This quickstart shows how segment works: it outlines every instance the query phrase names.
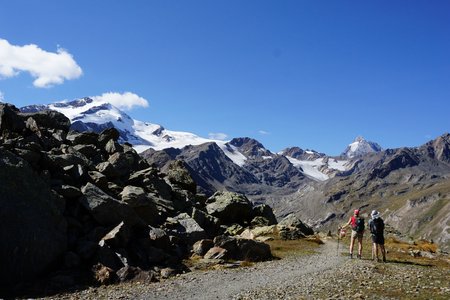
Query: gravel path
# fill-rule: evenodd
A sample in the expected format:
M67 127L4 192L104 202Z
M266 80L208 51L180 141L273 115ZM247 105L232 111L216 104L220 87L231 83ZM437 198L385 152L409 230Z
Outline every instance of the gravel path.
M450 273L448 268L439 268L394 262L379 263L366 259L350 259L346 256L338 255L336 249L336 243L327 239L324 244L319 247L318 253L311 255L285 258L280 260L258 263L250 267L220 270L192 272L162 282L149 284L128 283L89 289L72 294L61 295L52 298L65 299L231 299L235 300L262 299L404 299L450 299ZM341 247L341 252L346 252L348 247Z
M298 286L303 281L307 281L315 276L320 274L326 270L336 268L346 259L337 255L335 244L328 242L321 247L318 254L300 257L287 258L282 260L259 263L251 267L225 270L218 270L199 273L192 273L181 276L175 280L157 284L155 286L155 290L139 296L139 299L238 299L245 297L248 294L265 289L278 289L284 286Z

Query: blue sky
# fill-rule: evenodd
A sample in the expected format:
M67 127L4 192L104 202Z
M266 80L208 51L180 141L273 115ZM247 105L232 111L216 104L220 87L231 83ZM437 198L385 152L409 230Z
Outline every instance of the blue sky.
M126 112L134 118L163 125L166 129L188 131L207 138L210 133L225 133L229 138L245 136L254 137L274 152L290 146L312 149L332 155L339 154L358 134L378 143L384 148L420 145L450 130L450 2L444 1L172 1L0 1L0 40L7 49L28 49L34 59L59 54L61 59L48 64L34 64L33 68L8 59L10 52L4 51L0 59L0 94L4 101L20 106L113 93L131 92L135 98L148 103L148 107L136 105ZM39 49L20 48L33 43Z

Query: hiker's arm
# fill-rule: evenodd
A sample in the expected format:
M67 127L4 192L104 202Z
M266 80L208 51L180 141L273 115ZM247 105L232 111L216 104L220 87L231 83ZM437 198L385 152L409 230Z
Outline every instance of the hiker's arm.
M347 227L351 224L351 217L348 222L339 228L344 229Z

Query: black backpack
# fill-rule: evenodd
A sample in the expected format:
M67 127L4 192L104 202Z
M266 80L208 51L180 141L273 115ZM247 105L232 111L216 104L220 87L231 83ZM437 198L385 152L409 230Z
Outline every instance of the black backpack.
M370 229L372 234L377 235L382 235L384 230L384 221L380 218L375 218L377 219L373 219L371 223L371 227Z
M352 229L357 232L359 233L364 231L365 227L365 225L364 218L360 217L357 217L356 220L355 224Z

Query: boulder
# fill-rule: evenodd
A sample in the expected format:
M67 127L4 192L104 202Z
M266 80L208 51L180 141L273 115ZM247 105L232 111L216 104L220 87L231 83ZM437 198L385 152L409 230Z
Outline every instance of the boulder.
M162 229L158 228L154 228L150 226L149 227L149 233L148 231L149 240L151 241L151 245L157 248L159 248L165 250L170 250L171 246L170 238L169 237L167 233Z
M103 174L109 178L115 178L119 177L120 174L118 170L109 162L101 162L103 163L99 163L96 167L97 171L98 171Z
M106 153L111 154L113 154L117 152L123 152L123 148L120 144L116 142L111 139L106 143L105 148Z
M252 205L250 201L243 195L231 192L217 192L208 199L206 207L208 214L212 215L220 219L222 224L230 224L237 223L243 226L245 222L248 222L252 215Z
M101 145L105 145L109 140L118 141L120 134L118 130L116 128L112 127L104 130L99 134L98 140Z
M220 233L220 220L214 216L210 215L203 211L199 209L194 207L192 210L192 218L203 228L204 228L208 236L214 236Z
M12 132L17 133L21 133L25 128L25 124L22 118L18 116L19 111L14 105L0 103L0 135L4 136L10 136Z
M122 201L126 203L133 208L136 213L142 220L151 225L155 225L159 223L161 218L158 212L156 205L144 190L144 189L140 187L130 186L126 186L120 194Z
M0 228L0 256L2 260L0 271L0 284L7 286L22 281L34 279L61 259L67 248L67 224L57 203L54 195L43 178L34 172L26 161L5 150L0 149L0 218L3 224Z
M99 243L101 247L104 243L105 244L111 247L118 248L125 248L127 245L131 237L131 232L132 234L131 228L128 226L122 221L121 223L114 228L103 237Z
M67 136L67 140L71 141L73 145L96 145L98 142L98 134L97 134L93 132L83 132L81 133L73 131L70 131Z
M207 237L205 232L195 220L185 213L182 213L177 216L173 218L168 218L166 224L172 230L173 234L179 237L187 243L192 244L199 240L203 239Z
M108 161L115 169L120 177L128 177L132 171L134 169L135 169L138 163L140 157L136 158L132 153L124 153L116 152L109 157Z
M297 228L302 234L306 235L310 235L314 234L314 232L312 228L308 225L304 223L294 214L291 214L287 216L277 224L281 226Z
M63 114L59 112L51 110L44 110L39 112L31 113L21 113L20 116L25 120L31 117L37 124L39 128L53 129L57 129L66 132L68 132L71 125L70 119Z
M214 248L214 244L213 240L207 239L202 239L204 240L200 240L195 243L192 248L192 253L197 254L195 255L204 256L213 246Z
M260 216L261 217L265 218L268 222L267 226L268 225L273 225L277 224L277 220L274 214L272 209L269 205L265 204L261 204L254 207L253 208L253 215L256 217Z
M113 269L112 269L101 264L96 264L92 269L94 279L98 284L105 285L110 284L116 281L117 277Z
M139 218L132 208L125 203L110 196L104 192L99 188L91 183L87 183L81 190L84 196L80 198L81 203L89 212L92 216L99 224L107 226L115 226L123 221L131 226L138 225L143 225L143 221Z
M167 178L172 184L177 185L182 188L194 194L196 193L196 189L197 187L195 182L191 176L184 162L180 160L177 160L170 163L167 170Z
M213 247L208 250L208 251L204 256L205 259L228 259L230 258L227 250L223 248L219 247Z
M237 239L237 243L240 257L238 259L252 262L270 260L272 257L271 251L269 245L262 242L257 241L249 239Z
M138 282L141 284L149 284L149 283L158 281L157 278L156 273L153 271L145 271L138 267L129 266L125 266L117 271L116 274L120 282Z

